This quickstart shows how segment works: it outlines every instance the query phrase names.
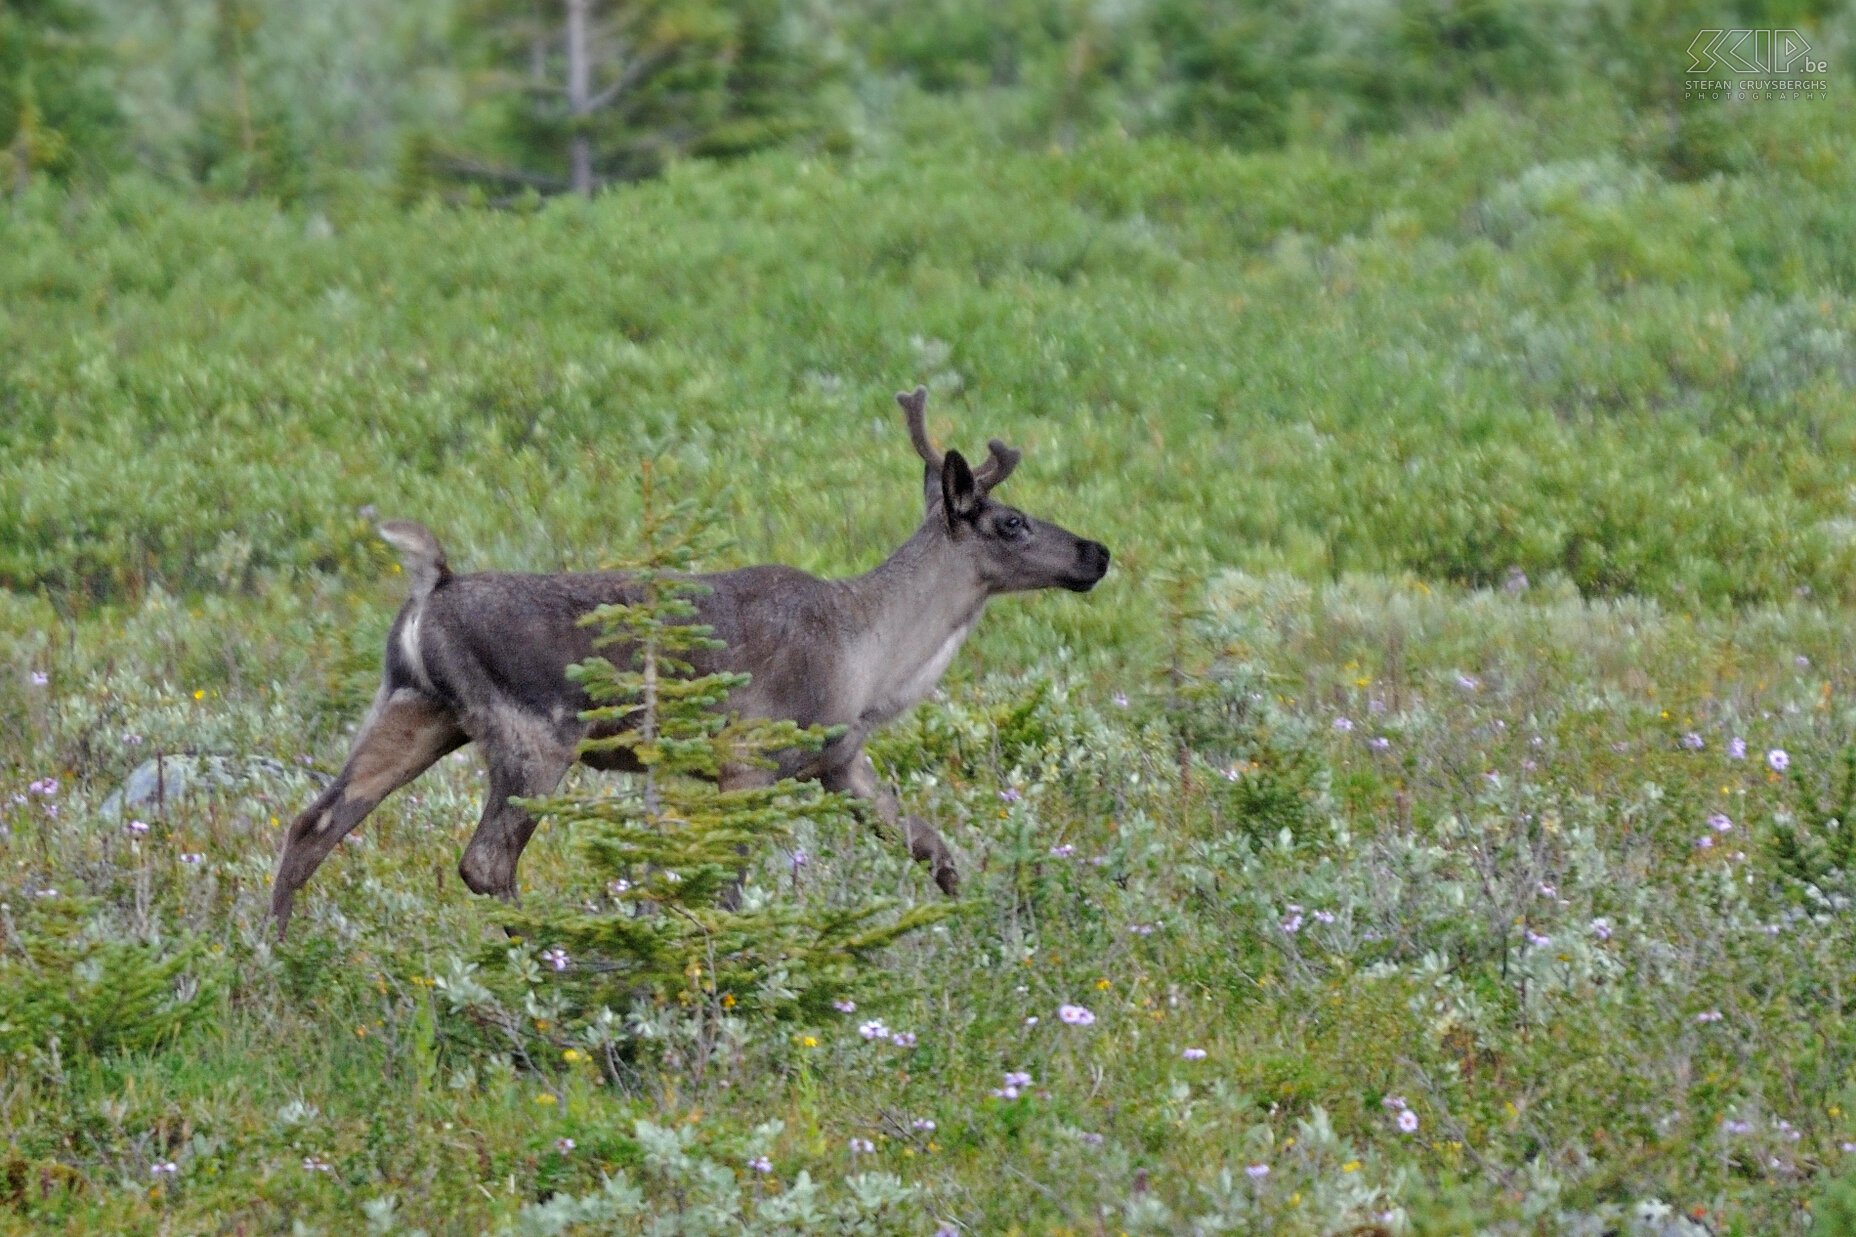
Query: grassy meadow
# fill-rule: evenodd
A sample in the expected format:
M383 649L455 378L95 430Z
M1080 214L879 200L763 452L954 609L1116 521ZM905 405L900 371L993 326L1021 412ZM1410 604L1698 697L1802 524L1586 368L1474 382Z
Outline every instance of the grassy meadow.
M1239 153L1151 135L1040 149L980 141L974 103L921 98L893 138L839 159L785 151L517 211L187 199L129 175L85 193L34 186L0 216L0 1229L79 1232L1856 1233L1856 1026L1856 819L1856 113L1830 99L1645 116L1578 91L1345 141ZM469 748L385 804L308 886L283 944L264 919L279 830L341 763L403 586L372 524L395 515L429 523L459 568L588 568L626 554L641 456L716 513L734 542L715 566L777 560L829 575L866 570L915 527L919 472L890 394L926 382L933 433L973 454L993 434L1026 450L1002 498L1111 546L1116 565L1095 593L997 601L934 697L872 742L878 765L950 839L968 876L958 915L893 947L850 1012L820 1024L726 1019L720 1039L691 1039L674 1009L622 1010L638 1068L602 1071L537 968L454 874L484 787ZM780 897L939 896L901 851L865 834L820 830L756 871ZM154 753L227 754L251 776L118 816L103 801ZM543 824L522 871L531 904L591 899L570 836Z

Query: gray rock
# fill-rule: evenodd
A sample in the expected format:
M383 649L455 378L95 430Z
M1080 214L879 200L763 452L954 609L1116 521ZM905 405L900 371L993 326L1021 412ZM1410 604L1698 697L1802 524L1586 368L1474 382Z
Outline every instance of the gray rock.
M136 768L122 786L105 798L100 810L104 816L121 816L131 809L172 801L205 791L246 787L265 782L291 781L304 774L326 783L326 776L294 768L272 757L216 754L176 754L149 759Z

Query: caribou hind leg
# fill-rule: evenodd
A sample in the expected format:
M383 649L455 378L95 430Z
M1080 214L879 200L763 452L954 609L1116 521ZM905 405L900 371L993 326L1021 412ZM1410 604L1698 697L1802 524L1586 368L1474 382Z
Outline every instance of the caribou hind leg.
M271 912L281 936L286 928L295 895L344 836L351 832L388 794L418 777L440 758L468 740L447 708L411 688L389 689L383 686L339 776L287 829L275 879Z
M535 797L552 794L574 761L577 736L562 733L560 729L511 707L500 711L485 734L478 736L488 764L490 785L479 824L459 864L460 875L471 891L513 900L517 895L516 868L521 855L538 823L530 813L508 801L513 797Z

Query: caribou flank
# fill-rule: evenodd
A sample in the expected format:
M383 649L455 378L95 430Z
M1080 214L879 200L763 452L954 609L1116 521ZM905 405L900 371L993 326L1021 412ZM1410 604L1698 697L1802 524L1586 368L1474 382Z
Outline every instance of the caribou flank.
M727 703L737 713L846 729L819 751L788 753L774 770L751 769L723 775L733 785L786 775L812 779L870 802L885 828L896 829L946 894L956 893L959 873L939 833L915 816L902 817L894 789L881 785L863 745L870 732L905 711L932 690L993 595L1054 587L1087 592L1107 573L1108 549L992 500L991 491L1010 475L1021 456L996 439L976 470L957 451L937 452L924 426L925 388L897 396L924 467L924 519L914 534L882 564L862 576L826 581L791 567L767 564L700 577L713 591L697 600L698 616L726 646L693 658L697 674L728 668L752 677ZM578 752L580 741L601 733L578 716L589 702L565 669L591 655L593 634L577 620L599 605L636 599L636 585L625 573L451 573L438 541L418 523L391 520L379 532L402 556L411 590L387 637L382 682L341 774L288 828L273 887L272 914L283 932L296 894L334 847L391 792L416 778L444 755L472 741L482 747L491 783L480 821L459 865L462 878L474 892L514 897L517 861L537 822L509 799L550 794L576 758L598 768L636 770L627 752ZM624 664L625 650L611 649L612 661Z

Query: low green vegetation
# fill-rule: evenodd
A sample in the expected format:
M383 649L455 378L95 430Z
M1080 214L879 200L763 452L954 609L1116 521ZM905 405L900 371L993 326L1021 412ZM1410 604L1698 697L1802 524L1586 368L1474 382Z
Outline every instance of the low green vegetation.
M1846 1232L1856 1117L1849 1021L1856 568L1856 118L1837 98L1666 108L1576 74L1552 95L1505 91L1494 43L1482 82L1397 90L1397 123L1319 125L1292 108L1277 140L1215 147L1187 126L1086 124L1053 143L1032 82L998 111L926 65L853 154L784 147L732 162L688 161L624 190L493 213L347 193L211 201L135 173L72 189L36 177L0 215L0 1218L21 1231L569 1231L1671 1233ZM1095 592L997 601L937 695L871 744L878 766L954 845L967 881L953 914L907 856L853 821L822 814L754 858L749 895L842 906L883 898L925 923L849 976L838 1007L707 989L700 1019L667 1000L612 1009L626 1053L597 1052L547 926L612 907L586 824L545 823L524 864L526 937L454 876L484 788L468 748L386 803L305 889L287 942L268 928L268 876L282 828L341 760L402 586L372 525L398 515L430 524L460 569L591 567L640 553L637 460L662 457L661 484L714 512L734 541L704 566L778 560L830 575L871 567L919 518L919 471L889 393L929 384L936 439L971 451L993 434L1026 450L1009 499L1111 546L1116 566ZM110 797L159 754L166 796L127 805ZM900 23L866 44L904 68L928 54ZM576 771L562 792L577 800L632 784Z

